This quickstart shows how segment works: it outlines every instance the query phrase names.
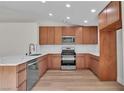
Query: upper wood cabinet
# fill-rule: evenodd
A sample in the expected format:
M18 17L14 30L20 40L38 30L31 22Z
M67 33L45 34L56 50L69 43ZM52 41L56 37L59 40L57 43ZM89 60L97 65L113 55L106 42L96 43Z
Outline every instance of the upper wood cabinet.
M100 11L99 18L99 29L102 30L107 31L105 30L109 31L107 30L113 30L111 31L116 30L122 27L121 12L121 2L119 1L111 1L102 11L101 13Z
M55 36L53 37L55 37L54 41L55 39L54 44L59 45L61 44L62 40L62 28L60 27L55 27Z
M75 27L75 43L78 44L82 44L82 40L83 38L82 35L83 37L82 31L82 27Z
M83 37L82 41L82 44L97 44L98 42L98 34L97 27L95 26L84 26L82 30L82 36L83 34L82 39Z
M48 27L47 30L48 30L47 43L47 44L51 45L54 44L54 38L55 36L54 27Z
M62 44L62 35L67 36L75 36L75 43L78 44L96 44L98 40L97 37L98 39L97 32L98 34L97 27L95 26L88 26L80 27L82 26L78 27L75 26L71 27L40 27L39 30L39 44L42 45L58 45Z
M74 27L62 27L62 35L65 36L75 36L75 32Z
M48 44L48 28L46 27L39 27L39 43L40 45L44 45Z
M100 13L99 18L99 29L102 29L106 27L107 26L106 22L107 24L107 19L106 8Z
M120 15L120 2L118 1L114 1L110 3L107 8L107 24L109 25L119 20L120 20L121 15L120 17L121 13Z

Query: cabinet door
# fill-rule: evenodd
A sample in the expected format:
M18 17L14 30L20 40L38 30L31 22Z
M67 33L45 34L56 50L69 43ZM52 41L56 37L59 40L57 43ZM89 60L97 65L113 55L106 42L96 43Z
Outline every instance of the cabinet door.
M92 55L90 55L90 68L97 76L98 74L98 68L99 62L98 58Z
M39 60L38 64L39 74L40 76L44 76L42 75L46 72L47 68L47 56L42 56L44 57L40 57Z
M75 36L75 32L74 27L62 27L62 35L65 36Z
M84 55L77 55L76 58L76 68L79 69L84 69L85 67L85 59Z
M86 26L88 27L83 27L82 36L83 34L82 38L83 36L82 43L85 44L97 44L98 42L98 34L97 27L95 26Z
M92 44L97 44L98 42L98 32L97 27L90 27L90 37L89 35L90 40L89 43Z
M55 36L54 31L54 27L48 27L48 37L47 41L48 39L48 44L52 44L50 45L54 44L54 36L55 38L54 34Z
M48 31L47 27L40 27L39 30L39 44L42 45L46 45L48 40L47 41L48 35Z
M120 17L120 4L119 3L121 2L117 1L114 1L110 3L107 8L107 25L109 25L117 21L119 21Z
M76 44L82 44L82 27L76 27L75 30L75 40Z
M89 28L87 27L83 27L82 35L83 35L82 43L84 44L88 44L88 41L90 41L89 35L90 33L89 32Z
M60 69L61 63L61 56L59 55L52 55L52 69Z
M54 43L57 45L60 45L62 41L62 28L60 27L55 27L55 39Z
M99 28L100 30L106 27L107 25L107 16L106 7L99 15Z

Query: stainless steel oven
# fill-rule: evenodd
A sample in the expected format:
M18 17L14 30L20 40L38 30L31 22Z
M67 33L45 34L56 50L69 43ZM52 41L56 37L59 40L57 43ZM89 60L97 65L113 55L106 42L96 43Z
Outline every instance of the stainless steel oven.
M76 69L76 54L74 48L65 48L62 50L61 57L62 57L61 60L61 69L64 70L72 70Z

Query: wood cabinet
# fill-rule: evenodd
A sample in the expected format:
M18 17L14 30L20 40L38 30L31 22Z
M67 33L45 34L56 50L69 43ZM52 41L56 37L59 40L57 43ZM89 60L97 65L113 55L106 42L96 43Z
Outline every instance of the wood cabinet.
M47 40L47 44L51 45L54 44L55 32L54 33L55 29L54 27L47 27L48 33Z
M94 74L98 75L99 65L99 58L97 56L91 55L90 56L90 61L89 65L90 69L94 72Z
M62 27L62 35L65 36L75 36L75 32L74 28L76 27Z
M55 39L54 44L57 45L61 45L62 39L62 28L60 27L55 27Z
M0 90L18 90L25 91L26 89L26 84L27 78L26 71L27 73L26 68L26 64L21 64L17 66L0 66L0 74L1 72L0 78L0 82L1 80L0 85Z
M116 56L117 58L116 53L116 48L117 50L116 45L116 32L114 31L100 31L100 55L99 70L99 76L100 80L116 80L117 78L117 63Z
M76 57L76 66L77 70L80 69L89 69L95 74L98 76L99 70L99 57L91 54L85 53L81 53L83 54L77 54Z
M59 54L51 54L47 56L49 56L48 59L49 57L48 64L48 68L51 69L60 69L61 65L61 55Z
M82 44L83 35L82 32L82 27L75 27L75 43L78 44Z
M39 44L42 45L47 45L48 43L48 28L46 27L39 27Z
M78 27L72 26L74 27L40 27L39 30L39 44L42 45L49 45L47 44L52 45L58 45L62 44L62 35L65 36L75 36L75 40L76 44L97 44L98 40L98 34L97 27L95 26L90 26Z
M76 68L79 69L85 69L86 68L85 63L86 65L85 56L86 55L81 54L77 54L76 57Z
M106 14L107 9L106 8L103 10L102 11L99 15L99 28L100 30L106 27L107 25L107 12Z
M47 71L48 67L47 65L48 59L47 55L45 56L43 56L38 59L38 63L39 73L40 76L43 76L46 71Z
M97 44L98 42L98 34L97 27L95 26L85 26L86 27L83 27L82 33L83 37L82 35L83 40L82 38L82 44Z
M120 11L120 2L118 1L112 1L114 2L110 2L110 4L106 7L107 9L107 25L109 25L119 20L120 20L120 14L121 16Z
M107 31L105 30L110 31L116 30L122 27L122 22L121 18L122 20L121 15L121 2L119 1L111 1L102 11L101 13L100 11L99 18L99 26L100 30Z

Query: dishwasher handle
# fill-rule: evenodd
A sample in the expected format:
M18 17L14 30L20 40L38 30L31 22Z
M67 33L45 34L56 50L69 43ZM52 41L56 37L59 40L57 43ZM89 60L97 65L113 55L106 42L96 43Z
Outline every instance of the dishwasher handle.
M36 62L31 62L33 63L29 63L28 66L30 66L38 63Z

